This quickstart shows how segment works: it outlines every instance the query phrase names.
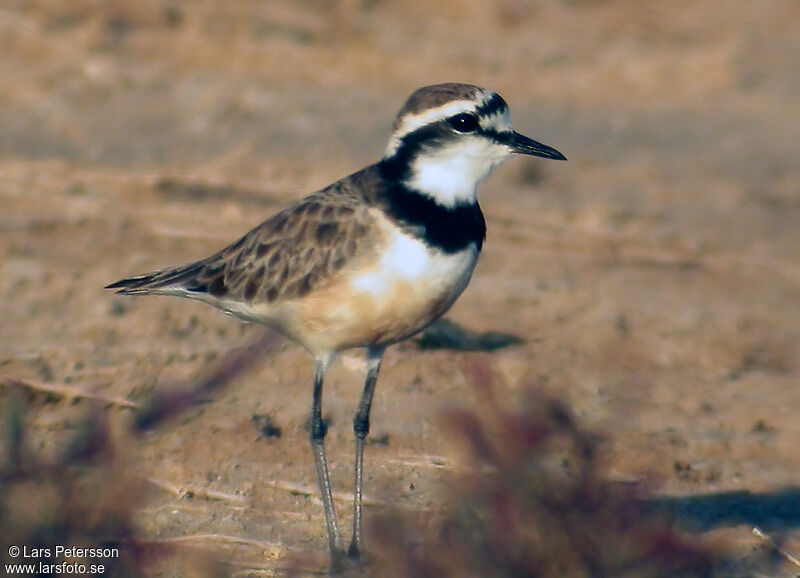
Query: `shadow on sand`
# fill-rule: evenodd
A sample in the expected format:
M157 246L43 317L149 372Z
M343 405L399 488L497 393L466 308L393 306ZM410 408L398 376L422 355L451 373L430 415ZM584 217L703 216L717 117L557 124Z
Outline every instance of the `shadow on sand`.
M646 502L647 509L665 516L673 522L690 531L706 531L725 526L748 525L759 527L766 531L779 532L800 527L800 487L785 489L769 493L758 494L747 491L738 491L689 496L672 497L668 496L653 499Z

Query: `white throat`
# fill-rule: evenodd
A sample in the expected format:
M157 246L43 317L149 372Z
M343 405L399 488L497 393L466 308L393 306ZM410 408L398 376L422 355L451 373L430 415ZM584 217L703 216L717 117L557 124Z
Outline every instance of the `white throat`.
M478 184L490 175L492 171L509 157L511 153L507 148L488 143L482 138L470 138L458 143L454 143L442 149L429 148L423 151L413 159L409 168L409 175L405 180L405 185L430 197L440 205L451 209L458 205L471 204L476 201Z

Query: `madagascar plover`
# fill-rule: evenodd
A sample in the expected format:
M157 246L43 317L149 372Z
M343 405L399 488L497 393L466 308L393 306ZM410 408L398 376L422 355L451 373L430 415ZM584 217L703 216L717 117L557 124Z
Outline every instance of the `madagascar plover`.
M282 210L215 255L196 262L122 280L106 287L127 295L154 294L192 298L214 306L242 319L268 325L304 347L315 359L310 435L334 568L348 556L358 560L362 548L361 517L363 448L369 429L369 413L383 354L388 346L413 336L446 312L468 284L485 239L485 221L476 197L478 184L514 153L564 160L562 153L513 131L506 101L494 92L471 85L450 83L422 87L411 95L397 115L385 154L379 162L344 178ZM367 368L365 385L353 423L355 440L353 536L346 552L333 505L324 444L326 426L321 413L323 377L337 352L357 347L366 349Z

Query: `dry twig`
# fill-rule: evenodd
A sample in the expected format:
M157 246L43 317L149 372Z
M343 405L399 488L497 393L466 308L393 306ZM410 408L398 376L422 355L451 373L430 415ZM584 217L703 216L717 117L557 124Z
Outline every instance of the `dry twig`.
M25 380L8 376L0 376L0 385L19 387L31 390L45 393L70 400L75 399L91 399L105 402L122 407L138 409L142 406L138 403L122 397L104 394L85 390L74 386L50 384Z
M289 492L293 494L312 497L318 500L318 492L317 488L285 481L269 480L264 484L273 488ZM376 506L388 506L388 502L369 497L365 495L362 500L363 505ZM351 502L354 498L353 493L346 493L338 492L333 494L333 498L338 501L345 502Z
M800 568L800 560L780 547L772 538L772 537L765 533L757 527L753 527L752 533L773 549L791 563L799 568Z
M235 494L217 491L205 488L185 486L181 487L170 482L151 477L147 480L154 485L175 495L180 498L195 497L211 500L226 501L245 503L245 497Z

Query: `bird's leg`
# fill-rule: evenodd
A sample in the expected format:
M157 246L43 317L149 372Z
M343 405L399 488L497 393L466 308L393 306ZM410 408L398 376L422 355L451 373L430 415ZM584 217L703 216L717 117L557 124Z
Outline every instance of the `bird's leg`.
M336 567L344 552L343 542L336 518L332 497L332 492L325 451L324 440L327 430L327 426L323 420L321 410L323 378L331 359L326 357L322 359L316 359L315 366L312 407L310 429L311 446L314 457L319 487L325 513L332 563Z
M355 438L354 496L353 536L348 551L348 556L355 559L360 558L362 545L362 531L361 527L362 515L362 491L363 469L363 455L365 440L369 432L369 417L375 386L385 348L370 348L367 353L367 374L363 391L353 423Z

